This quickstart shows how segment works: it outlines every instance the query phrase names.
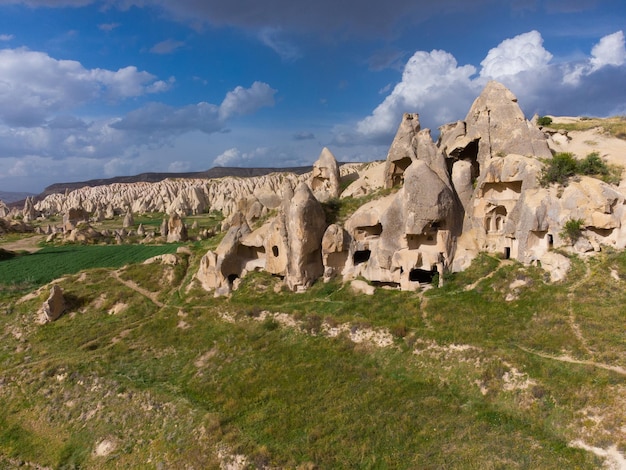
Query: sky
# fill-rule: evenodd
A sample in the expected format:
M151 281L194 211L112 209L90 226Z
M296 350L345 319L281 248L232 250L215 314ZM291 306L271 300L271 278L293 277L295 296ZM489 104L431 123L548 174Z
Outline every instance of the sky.
M617 0L341 0L0 0L0 191L41 191L48 184L151 172L203 171L215 166L280 167L311 165L327 146L340 162L384 159L404 112L419 113L422 128L430 128L435 139L440 125L462 119L488 80L499 80L512 90L528 119L536 114L601 116L626 115L626 1Z

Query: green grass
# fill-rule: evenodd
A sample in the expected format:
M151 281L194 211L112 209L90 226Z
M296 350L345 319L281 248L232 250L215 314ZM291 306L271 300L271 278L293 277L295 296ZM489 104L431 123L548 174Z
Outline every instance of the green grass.
M23 284L29 284L34 287L45 284L66 274L71 274L87 269L101 267L117 268L127 264L139 262L156 255L175 252L179 245L173 244L166 245L99 245L95 246L67 245L59 247L47 247L37 252L30 254L24 254L0 261L0 286L9 286Z
M445 287L420 294L378 289L373 297L357 295L339 282L317 283L306 293L294 294L277 289L280 279L257 272L246 277L230 298L217 298L197 288L187 290L200 256L213 241L192 244L192 254L174 269L159 265L131 266L120 275L152 291L160 290L162 308L115 280L106 269L87 270L81 283L75 273L60 283L73 303L72 310L55 322L37 327L31 317L45 295L19 305L9 298L9 309L0 316L0 465L16 459L56 468L219 467L216 449L220 445L247 456L251 467L298 468L599 468L601 460L567 444L578 437L591 445L626 449L620 391L626 384L624 377L597 367L566 363L538 355L571 357L626 367L622 304L626 303L626 253L606 252L589 261L574 259L571 275L561 284L546 284L543 270L481 254L467 271L447 276ZM354 343L344 334L332 339L319 334L321 322L348 323L356 328L383 328L396 333L393 347L383 348ZM256 319L261 310L286 313L301 323L301 329ZM516 371L533 381L527 388L506 389L506 377ZM94 456L94 447L105 438L116 444L109 456ZM604 417L597 428L591 428L581 411L590 409ZM512 281L525 280L515 300L504 301ZM115 303L124 303L127 309L115 315L107 313ZM160 282L168 269L178 270L169 283ZM617 282L605 273L613 268L624 281ZM236 319L233 324L219 318L226 312ZM571 329L572 316L584 341Z

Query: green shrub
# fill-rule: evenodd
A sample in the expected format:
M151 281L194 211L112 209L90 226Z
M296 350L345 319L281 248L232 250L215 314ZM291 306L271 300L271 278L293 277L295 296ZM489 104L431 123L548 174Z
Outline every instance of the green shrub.
M548 116L542 116L537 119L537 124L540 126L549 126L551 123L552 125L552 118L551 118Z
M550 160L543 161L545 164L540 181L543 187L553 183L566 184L569 178L578 172L578 164L572 153L558 153Z
M589 154L586 158L578 162L578 169L580 174L587 175L600 175L604 176L609 174L609 169L607 165L601 158L597 151Z
M539 182L545 187L552 183L557 183L562 185L566 185L569 178L577 174L596 177L609 184L619 184L622 172L622 168L614 165L608 165L600 156L598 152L589 153L583 160L576 160L571 153L558 153L550 160L544 160L545 165Z
M573 245L582 235L582 231L584 227L584 219L569 219L564 225L562 230L560 233L561 237L569 239Z

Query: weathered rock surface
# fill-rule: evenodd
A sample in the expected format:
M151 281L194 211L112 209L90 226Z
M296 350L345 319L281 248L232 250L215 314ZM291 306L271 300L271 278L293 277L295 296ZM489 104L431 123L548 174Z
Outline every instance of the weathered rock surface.
M309 188L305 183L300 183L294 192L293 199L285 201L287 208L285 212L289 254L285 281L288 287L293 291L305 289L324 273L321 250L321 243L326 227L325 214L321 206Z
M176 211L170 215L167 226L167 242L169 243L182 242L187 240L188 236L186 225Z
M57 285L53 285L50 292L48 299L44 302L40 311L40 316L39 320L43 323L57 320L64 312L66 308L66 303L63 294L63 289Z
M337 198L340 193L340 174L336 158L328 148L324 147L317 161L314 163L309 184L314 195L320 202L325 202L333 198Z

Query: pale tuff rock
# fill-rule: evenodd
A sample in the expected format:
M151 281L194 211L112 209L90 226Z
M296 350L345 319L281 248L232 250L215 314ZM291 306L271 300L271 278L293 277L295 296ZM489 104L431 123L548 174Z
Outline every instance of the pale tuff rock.
M0 217L4 218L9 216L10 212L10 210L6 204L1 200L0 201Z
M347 188L341 193L341 198L354 197L362 197L371 193L384 187L386 163L384 160L363 165L363 168L358 171L356 180L349 184Z
M464 121L449 127L442 127L439 148L448 156L463 160L468 159L475 160L479 167L485 164L490 158L513 153L526 156L534 156L540 158L551 158L551 153L548 146L546 137L541 130L525 118L518 104L515 95L503 85L494 81L490 81L480 95L473 103Z
M23 210L22 211L22 219L24 223L29 223L36 219L37 215L37 212L34 207L33 198L28 196L25 201Z
M324 273L324 279L329 280L336 275L341 274L347 262L350 245L350 237L344 228L336 224L328 226L323 236L321 245L322 251L322 256L323 264L325 268Z
M234 281L243 275L247 259L245 251L249 251L241 245L241 239L251 231L243 215L239 213L233 219L232 224L222 241L215 251L208 251L201 260L199 269L196 277L200 282L204 289L210 291L215 291L215 295L226 295L232 290Z
M128 210L125 215L123 222L123 227L126 228L132 227L134 224L134 219L131 210Z
M274 274L283 276L286 284L291 290L298 291L305 289L314 281L322 275L324 270L321 252L321 241L326 225L323 209L306 184L301 182L292 194L289 183L284 189L285 196L281 210L277 217L260 228L252 232L243 214L237 213L231 220L230 228L215 252L210 251L202 258L200 267L196 276L206 290L214 290L216 295L224 295L236 287L236 280L253 270L264 269Z
M89 220L89 215L84 209L80 208L71 208L63 215L63 229L66 231L70 231L75 229L77 225L82 222L86 224Z
M160 227L160 235L164 237L167 237L168 233L168 219L163 219L163 220Z
M335 157L328 148L324 147L318 159L314 164L309 184L314 195L320 202L325 202L330 199L338 197L340 193L340 175L338 165Z
M275 173L263 176L248 178L229 177L214 179L167 179L157 183L116 183L104 186L86 187L65 194L52 194L36 204L36 209L49 214L63 213L71 207L79 207L79 201L87 212L94 212L98 204L106 207L105 218L110 219L116 214L125 214L129 207L134 214L154 212L168 213L177 212L181 215L197 214L215 210L220 211L227 218L238 211L239 201L252 197L256 198L262 205L261 211L278 208L282 199L282 186L285 181L289 181L294 185L299 182L307 180L309 175L297 175L290 173ZM346 168L341 171L348 171L353 167L345 164Z
M395 137L391 145L386 159L385 172L385 180L384 184L387 189L402 184L404 171L411 163L417 159L417 136L420 130L419 114L404 113L403 117Z
M172 243L186 241L188 235L186 226L184 222L178 214L175 212L170 215L167 226L167 242Z
M326 227L325 214L320 204L315 198L306 183L300 183L294 192L293 198L287 202L286 219L286 225L289 244L289 254L285 281L288 287L294 291L305 289L324 273L321 251L321 243Z
M57 285L53 285L50 292L48 299L44 302L40 311L39 320L42 323L54 321L58 319L62 315L66 308L66 304L63 295L63 289Z
M582 253L600 250L602 245L626 248L626 201L622 189L585 176L572 181L565 187L541 187L539 182L544 160L551 157L546 134L525 118L514 95L502 85L491 81L473 104L465 120L442 126L439 140L435 145L428 129L420 129L419 115L405 113L385 161L358 165L342 165L337 174L336 161L329 150L323 149L311 175L276 174L253 178L224 178L213 180L167 180L153 184L141 183L81 189L64 195L51 195L32 209L52 213L78 206L91 213L99 203L110 212L124 213L130 206L134 212L165 212L180 215L217 210L225 216L221 229L229 231L216 250L205 254L196 276L205 289L215 291L216 295L228 294L249 271L264 270L282 278L289 289L301 292L323 275L324 281L339 275L346 282L362 277L367 281L414 291L445 272L465 269L480 252L487 251L522 262L541 264L555 282L563 278L570 266L567 258L555 253L553 249ZM340 177L352 182L340 197L360 197L388 187L387 195L362 205L342 224L327 225L321 202L338 196ZM160 233L170 241L182 239L183 221L174 214L168 223L164 221ZM562 235L567 221L580 219L583 234L574 241ZM250 227L272 212L278 213L254 232ZM121 244L124 234L115 235Z
M353 280L350 284L352 290L357 294L374 295L375 291L375 288L364 281L360 280Z

